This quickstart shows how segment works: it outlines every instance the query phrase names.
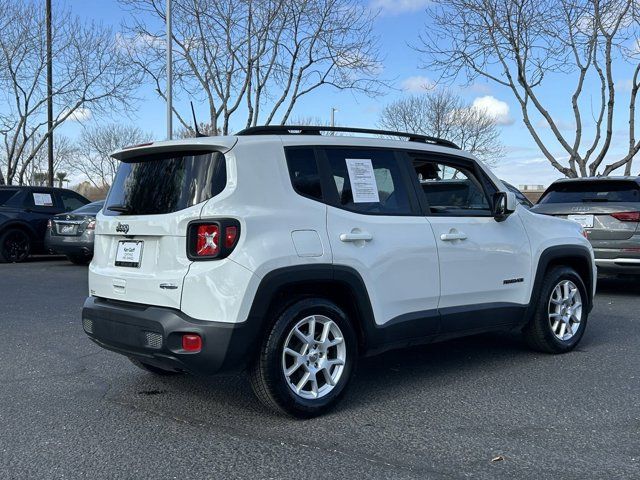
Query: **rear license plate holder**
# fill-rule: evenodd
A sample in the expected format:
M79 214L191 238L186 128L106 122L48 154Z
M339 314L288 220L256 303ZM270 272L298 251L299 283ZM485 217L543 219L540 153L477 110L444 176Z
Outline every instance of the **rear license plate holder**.
M594 222L594 215L590 214L583 214L579 215L568 215L567 219L580 224L584 228L593 228Z
M133 240L123 240L118 242L116 254L115 265L116 266L135 268L139 268L141 263L142 253L144 242L140 240L137 241Z

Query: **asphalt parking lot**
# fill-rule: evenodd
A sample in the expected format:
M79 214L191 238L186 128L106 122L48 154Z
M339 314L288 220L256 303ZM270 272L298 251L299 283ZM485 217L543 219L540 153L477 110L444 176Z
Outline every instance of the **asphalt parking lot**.
M186 376L158 378L143 372L118 355L100 349L85 337L80 324L80 309L87 290L86 268L52 259L0 267L0 479L35 478L386 478L640 478L640 281L601 280L595 308L579 350L560 357L531 353L512 335L483 336L412 349L363 360L345 401L330 415L305 422L275 416L257 403L244 376L227 376L204 380Z

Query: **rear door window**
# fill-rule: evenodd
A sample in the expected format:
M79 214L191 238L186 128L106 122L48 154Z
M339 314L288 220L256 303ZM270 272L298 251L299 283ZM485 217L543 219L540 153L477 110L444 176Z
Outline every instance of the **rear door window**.
M640 187L636 182L628 181L622 181L590 180L592 181L574 182L561 182L551 185L540 199L538 203L542 204L547 203L586 203L609 202L618 202L627 203L640 202Z
M107 198L103 214L108 215L141 215L164 214L181 210L208 200L221 192L226 185L226 164L224 154L217 152L181 152L165 154L143 155L121 163Z
M58 193L62 202L63 206L65 212L69 212L77 209L87 204L89 202L79 195L78 195L73 192L67 192L63 191Z
M394 151L390 150L350 149L324 149L328 162L329 170L337 197L338 206L347 210L367 214L390 215L409 215L413 213L407 184L407 180L403 174L402 168Z
M8 202L18 191L17 189L0 189L0 205L2 205Z

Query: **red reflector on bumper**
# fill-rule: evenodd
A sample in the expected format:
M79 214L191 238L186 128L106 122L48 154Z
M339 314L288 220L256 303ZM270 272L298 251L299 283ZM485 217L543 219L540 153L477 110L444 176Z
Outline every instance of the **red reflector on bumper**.
M191 352L197 352L201 351L202 345L202 340L200 336L196 334L185 334L182 338L182 347L184 351Z

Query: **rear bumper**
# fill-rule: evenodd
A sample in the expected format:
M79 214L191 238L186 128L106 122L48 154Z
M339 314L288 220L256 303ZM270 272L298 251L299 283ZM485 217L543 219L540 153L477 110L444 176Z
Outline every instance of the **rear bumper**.
M121 302L93 297L87 297L82 312L83 327L88 336L96 343L104 348L168 370L183 371L198 375L210 375L225 371L239 371L245 368L250 358L255 336L248 322L237 324L197 320L191 318L179 311L174 309ZM202 350L196 354L182 350L182 335L187 333L198 334L202 339Z
M94 239L92 234L90 237L84 235L76 236L55 236L48 233L45 238L45 249L56 253L74 255L79 255L92 256L94 249Z
M594 249L596 267L600 273L619 273L640 274L640 252L637 247L633 249L626 249L622 248L618 249Z

